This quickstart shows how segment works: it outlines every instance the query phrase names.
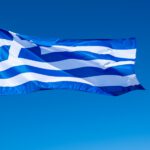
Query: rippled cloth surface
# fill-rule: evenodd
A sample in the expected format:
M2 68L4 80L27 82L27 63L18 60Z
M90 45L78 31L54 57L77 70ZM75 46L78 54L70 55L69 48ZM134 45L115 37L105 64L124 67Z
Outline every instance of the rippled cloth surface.
M27 93L39 90L58 89L71 89L97 93L99 94L114 95L120 95L128 92L134 90L140 89L144 89L139 82L136 76L134 68L136 56L136 44L134 38L116 40L116 39L56 39L45 40L38 38L19 34L4 30L0 29L0 95L17 94Z

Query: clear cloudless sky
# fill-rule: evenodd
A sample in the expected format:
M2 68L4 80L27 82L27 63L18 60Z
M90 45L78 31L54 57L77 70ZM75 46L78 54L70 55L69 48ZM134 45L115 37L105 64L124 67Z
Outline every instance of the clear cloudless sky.
M56 37L63 38L118 38L137 37L137 55L136 70L138 78L147 90L143 91L136 91L117 97L113 97L76 91L66 90L52 90L36 92L30 94L24 95L0 96L0 150L150 150L150 62L150 0L0 0L0 27L4 29L24 34L46 38Z

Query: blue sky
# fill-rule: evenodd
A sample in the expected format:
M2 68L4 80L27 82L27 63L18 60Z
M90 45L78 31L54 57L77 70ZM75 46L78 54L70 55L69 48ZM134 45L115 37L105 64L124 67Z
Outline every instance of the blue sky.
M46 38L56 37L63 38L116 38L137 37L137 54L136 71L139 79L147 90L143 91L136 91L117 97L113 97L68 90L63 90L41 91L25 95L3 96L0 97L0 149L5 150L92 150L150 150L150 91L149 93L150 82L149 78L150 74L149 66L150 46L149 42L150 38L150 4L148 0L140 0L136 1L124 0L53 0L50 1L46 0L6 0L1 2L0 17L0 26L5 29L24 34Z

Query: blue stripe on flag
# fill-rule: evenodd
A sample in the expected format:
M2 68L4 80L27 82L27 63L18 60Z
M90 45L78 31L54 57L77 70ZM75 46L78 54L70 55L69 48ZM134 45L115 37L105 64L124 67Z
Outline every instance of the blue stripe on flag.
M135 49L136 47L136 40L135 38L121 39L77 39L79 40L75 39L64 39L64 40L56 38L45 40L43 40L39 38L31 36L22 35L18 35L20 38L28 40L32 40L35 43L39 45L46 46L56 45L71 46L103 46L108 47L114 49L120 49L124 50L129 49Z
M2 29L0 29L0 39L2 39L13 40L13 36L7 31Z
M23 73L31 72L41 74L50 76L65 77L77 77L81 78L93 76L104 75L117 75L124 76L134 74L134 72L133 65L125 65L117 66L105 69L103 69L95 67L84 67L75 69L63 70L51 70L39 68L31 66L23 65L24 66L20 66L12 67L4 71L1 71L0 74L0 79L5 79L16 76L17 75Z
M31 41L36 44L41 46L45 46L48 47L55 44L58 39L56 38L46 39L48 40L44 39L46 40L32 36L22 35L17 34L18 37L23 40L27 40Z
M24 94L29 93L34 91L43 90L61 89L79 90L81 91L95 93L101 94L108 95L116 96L121 95L133 90L141 90L145 89L140 85L137 85L125 87L117 86L99 87L92 86L87 84L75 82L67 82L69 81L61 82L51 82L47 83L36 81L31 81L18 86L13 87L0 87L0 95L17 94Z
M19 58L23 58L37 61L44 62L54 62L68 59L72 59L87 60L104 59L108 60L112 60L117 62L118 61L131 61L136 59L121 58L112 56L113 55L107 54L98 54L90 52L83 51L69 52L68 51L62 52L54 52L46 54L41 55L41 49L38 47L34 47L32 48L27 48L29 49L22 48L20 54L19 53Z
M57 45L72 46L100 46L98 45L108 47L114 49L120 49L124 50L128 49L132 49L136 48L136 42L135 38L130 38L128 39L93 39L95 40L91 39L87 39L73 40L75 39L69 40L59 40L54 44Z

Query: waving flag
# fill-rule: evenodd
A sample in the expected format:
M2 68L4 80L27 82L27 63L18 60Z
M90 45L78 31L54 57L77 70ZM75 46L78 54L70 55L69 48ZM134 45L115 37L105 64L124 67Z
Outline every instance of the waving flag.
M136 47L134 38L116 40L104 39L81 39L77 40L69 39L71 40L51 39L46 41L38 38L22 35L1 29L0 32L0 95L28 93L33 91L51 89L71 89L110 95L119 95L128 92L132 90L143 89L138 80L137 79L134 69L136 54Z

